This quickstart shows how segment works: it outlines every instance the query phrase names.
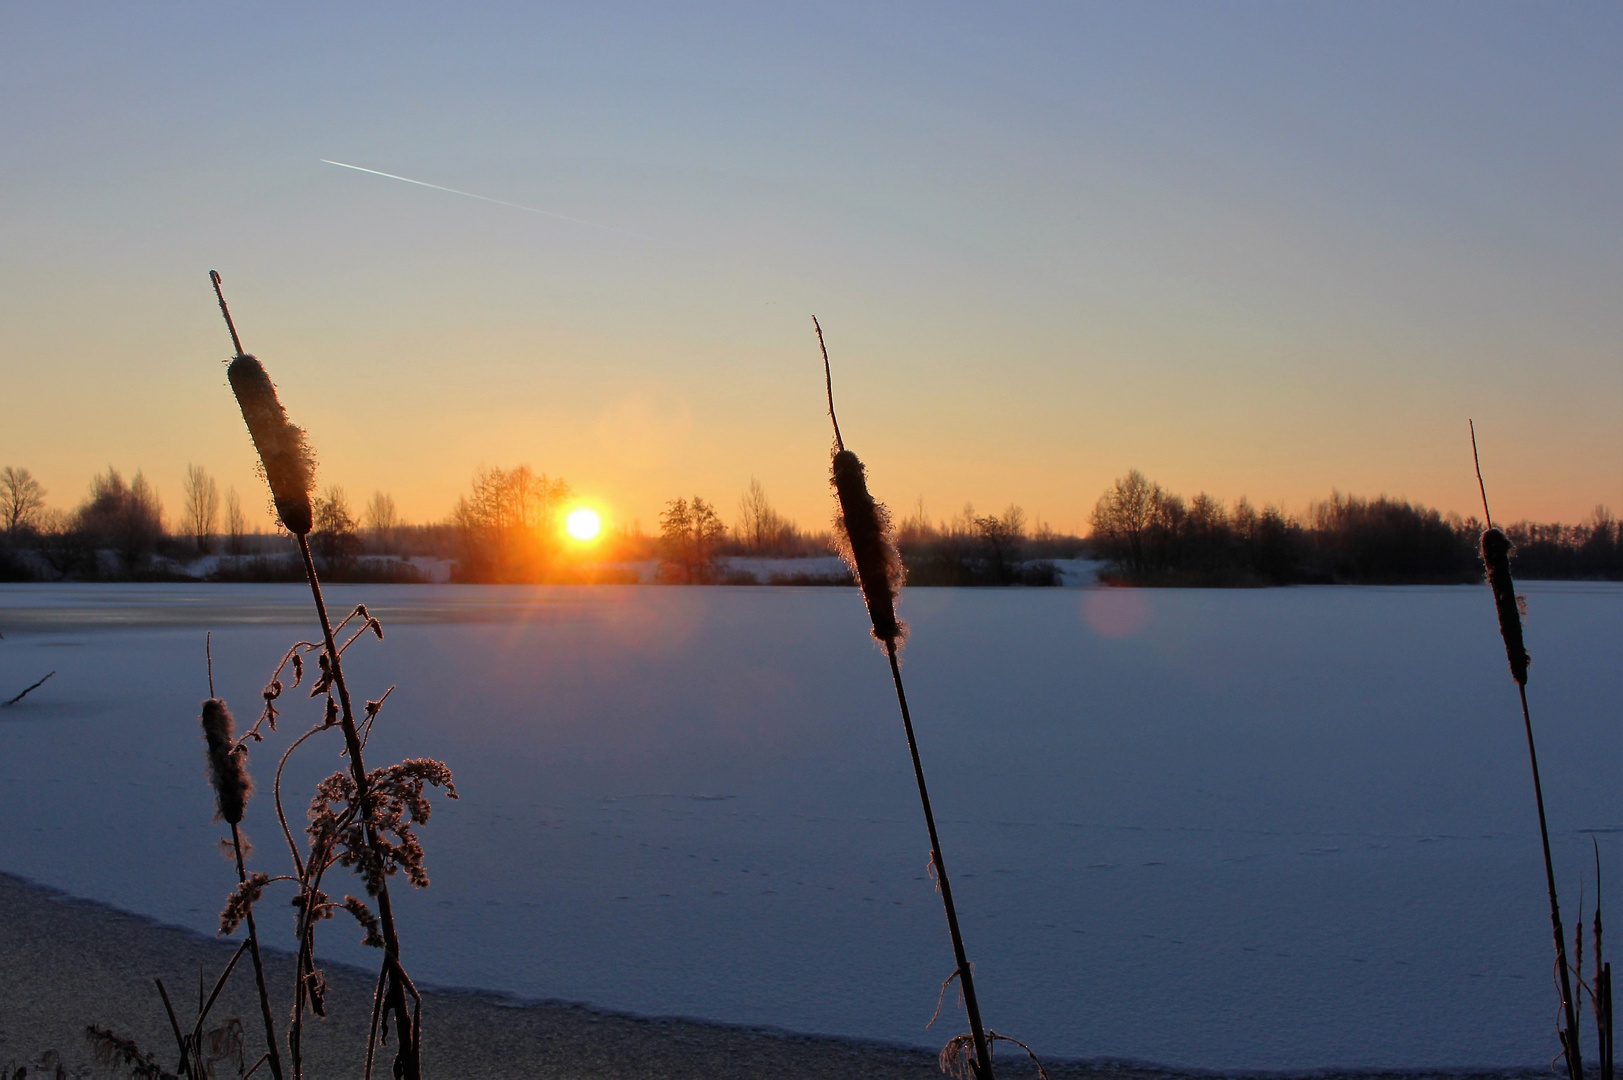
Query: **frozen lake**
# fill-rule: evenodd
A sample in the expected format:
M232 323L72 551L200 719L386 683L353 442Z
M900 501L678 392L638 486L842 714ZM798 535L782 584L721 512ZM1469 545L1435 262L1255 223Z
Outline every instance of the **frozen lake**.
M1245 590L908 590L905 675L987 1022L1052 1057L1119 1058L1220 1069L1546 1065L1557 1050L1547 907L1520 717L1486 587ZM367 753L374 766L409 755L446 759L462 793L422 830L433 886L421 894L397 885L406 964L420 981L667 1014L937 1046L961 1028L961 1011L924 1030L952 961L939 901L925 877L928 847L886 668L853 589L417 587L333 587L335 611L364 599L385 622L387 641L358 643L345 660L358 698L397 683ZM213 630L216 687L247 724L269 670L292 639L315 635L306 595L294 586L0 586L0 690L6 698L52 668L57 677L0 718L0 870L210 933L232 872L216 853L196 712L205 693L204 630ZM1569 933L1598 839L1609 896L1623 896L1618 789L1623 773L1623 590L1611 585L1526 583L1532 703ZM289 694L282 729L253 758L259 787L247 820L259 868L279 873L287 859L270 809L269 778L287 735L320 718L314 702ZM299 817L314 779L340 767L333 735L289 767L289 809ZM352 922L332 922L323 937L329 957L365 961ZM264 916L270 942L291 946L291 920Z

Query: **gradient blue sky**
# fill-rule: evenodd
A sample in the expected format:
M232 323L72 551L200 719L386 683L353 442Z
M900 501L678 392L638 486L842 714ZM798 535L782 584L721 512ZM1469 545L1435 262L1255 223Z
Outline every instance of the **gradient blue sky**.
M381 488L415 521L443 517L477 466L520 463L566 478L618 520L651 525L663 499L698 492L731 511L751 475L802 525L826 523L828 438L811 315L828 331L846 440L868 461L876 492L904 511L921 496L933 516L1015 502L1060 528L1079 529L1110 479L1136 466L1174 490L1302 507L1331 490L1394 494L1469 513L1476 504L1465 418L1476 417L1497 517L1579 520L1598 502L1623 506L1623 6L1578 4L660 5L58 5L0 8L1 463L29 467L67 507L98 468L144 469L176 511L186 463L204 464L257 510L265 502L219 360L230 352L205 276L220 269L248 349L260 355L321 452L323 481L344 485L358 503ZM321 157L354 163L610 226L581 225L323 165Z

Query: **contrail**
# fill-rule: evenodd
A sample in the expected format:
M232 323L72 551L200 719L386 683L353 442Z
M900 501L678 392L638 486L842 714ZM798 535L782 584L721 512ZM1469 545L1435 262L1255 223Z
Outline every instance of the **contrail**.
M594 222L473 193L450 188L377 170L327 159L318 159L323 163L364 173L397 180L411 184L499 205L640 239L648 239L639 234Z

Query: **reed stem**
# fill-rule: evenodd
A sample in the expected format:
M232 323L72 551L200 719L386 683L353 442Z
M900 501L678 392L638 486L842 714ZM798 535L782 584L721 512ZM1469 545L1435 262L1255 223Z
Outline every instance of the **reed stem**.
M339 692L340 724L347 746L360 814L368 844L375 848L378 843L370 812L370 794L360 741L354 720L350 695L342 672L341 661L307 537L295 533L323 633L325 649L330 662L333 682ZM387 883L380 881L377 896L381 929L387 954L392 958L386 1002L395 1014L399 1065L403 1066L402 1080L421 1080L419 1045L412 1019L406 1008L405 991L396 971L400 950Z
M980 1080L993 1080L992 1065L974 986L972 967L968 961L941 849L926 782L900 672L896 646L893 641L887 643L886 648L931 844L933 865L943 902L954 951L958 975L976 1052L975 1071Z
M234 354L238 356L243 355L240 340L223 294L221 278L217 271L210 270L210 279L217 297L218 303L227 325L233 342Z
M1563 929L1559 908L1539 770L1525 689L1525 685L1518 685L1535 791L1557 961L1565 1027L1561 1034L1570 1080L1584 1080L1581 1052L1577 1037L1577 1015L1571 988L1571 982Z
M282 1080L283 1076L275 1032L275 1028L263 968L252 904L246 904L245 919L248 930L248 938L268 1047L268 1064L274 1080ZM239 826L232 822L231 827L236 866L240 884L247 883Z

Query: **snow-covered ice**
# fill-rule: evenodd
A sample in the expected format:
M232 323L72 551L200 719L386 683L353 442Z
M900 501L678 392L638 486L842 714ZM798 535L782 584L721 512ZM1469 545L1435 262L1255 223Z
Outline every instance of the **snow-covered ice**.
M1221 1069L1545 1065L1556 1052L1549 927L1520 716L1485 588L1336 588L1265 590L908 590L905 674L987 1021L1052 1056L1126 1058ZM333 587L335 611L364 599L385 622L387 641L358 643L345 662L360 697L398 683L367 752L372 763L431 754L452 764L462 794L422 830L434 886L418 894L397 885L407 962L417 979L604 1006L937 1046L961 1026L950 1005L933 1031L924 1030L952 961L888 673L850 588ZM297 586L0 586L0 690L8 696L52 668L57 677L0 718L0 869L209 933L232 873L216 853L196 714L206 690L203 638L212 629L216 685L247 723L269 669L292 638L314 634L306 596ZM1530 689L1569 932L1598 840L1610 896L1623 896L1619 854L1623 590L1609 585L1527 583ZM262 869L285 861L268 799L271 769L289 731L319 718L314 702L289 694L283 729L252 760L259 787L246 822ZM289 767L295 815L318 776L340 767L333 736ZM325 929L328 956L368 962L351 924Z

